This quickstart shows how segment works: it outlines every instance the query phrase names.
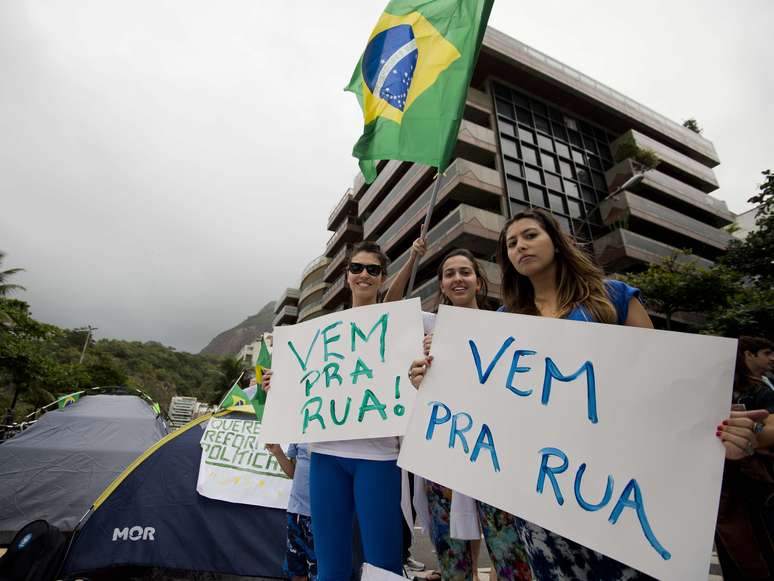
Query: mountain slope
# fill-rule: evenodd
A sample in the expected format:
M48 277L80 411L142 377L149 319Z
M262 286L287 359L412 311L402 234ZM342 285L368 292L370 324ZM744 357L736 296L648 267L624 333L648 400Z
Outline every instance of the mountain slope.
M199 352L203 355L226 356L235 356L241 347L254 340L262 333L271 330L274 313L275 301L270 301L256 314L249 317L233 328L219 334L209 342L207 346Z

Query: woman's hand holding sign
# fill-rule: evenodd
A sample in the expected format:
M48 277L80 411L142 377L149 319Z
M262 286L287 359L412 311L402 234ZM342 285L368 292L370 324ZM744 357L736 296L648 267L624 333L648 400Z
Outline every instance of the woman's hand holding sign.
M429 355L426 357L412 361L408 374L411 384L418 390L430 365L432 364L433 356Z
M264 392L268 393L271 387L271 382L272 370L264 368L262 378L262 388Z
M767 410L753 410L751 411L731 411L729 418L717 427L716 437L720 438L726 449L726 458L730 460L736 460L744 458L753 454L757 445L756 427L762 423L768 415Z
M425 374L432 362L433 358L430 354L430 350L432 343L432 332L425 335L423 342L423 352L426 357L415 360L411 363L408 374L409 380L416 389L419 389Z

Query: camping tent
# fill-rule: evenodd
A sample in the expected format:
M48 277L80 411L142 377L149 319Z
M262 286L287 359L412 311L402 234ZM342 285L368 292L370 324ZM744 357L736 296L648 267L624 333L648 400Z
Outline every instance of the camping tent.
M71 531L89 508L97 495L139 455L167 433L167 428L148 403L134 395L89 395L60 410L49 411L33 425L0 445L0 544L7 544L21 527L35 519L44 519L66 532Z
M161 440L129 466L98 498L76 532L64 569L67 575L84 574L114 566L135 566L190 570L275 578L282 577L282 563L285 551L286 515L284 510L224 502L200 496L196 490L201 454L200 442L207 420L214 414L208 414L190 422ZM235 412L218 412L218 416Z

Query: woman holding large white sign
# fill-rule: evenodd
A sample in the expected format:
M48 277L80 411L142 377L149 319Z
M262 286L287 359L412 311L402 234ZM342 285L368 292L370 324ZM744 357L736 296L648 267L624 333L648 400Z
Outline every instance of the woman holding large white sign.
M528 581L532 578L526 554L517 535L516 521L517 517L480 501L476 507L481 528L498 579L502 581ZM454 528L451 520L457 516L452 514L452 492L439 484L426 480L426 491L431 519L431 538L436 549L441 567L443 580L464 580L473 578L473 563L467 542L453 538L450 529ZM439 287L438 302L464 308L487 308L487 294L488 282L482 269L472 253L464 249L450 251L444 258L438 268L438 279ZM418 388L424 375L424 362L420 360L413 364L409 374L413 385ZM425 341L426 354L431 344L431 335Z
M602 272L574 243L570 237L561 231L555 219L548 213L539 209L518 214L506 223L500 235L497 254L502 276L503 302L502 311L526 315L652 328L652 322L638 299L640 291L619 281L605 280ZM568 579L611 580L640 578L642 574L633 569L548 530L520 519L515 519L519 537L527 552L534 577L539 580ZM755 440L752 420L743 414L733 413L724 425L718 427L718 437L724 442L727 457L733 459L747 455ZM643 530L653 548L667 558L668 554L644 520ZM423 375L433 359L418 362L412 370L414 375Z
M402 575L401 472L396 463L399 450L398 436L311 443L310 488L312 526L317 560L319 581L338 581L349 578L352 559L351 533L354 515L357 514L365 561L382 569ZM376 243L365 241L355 246L347 262L346 281L351 291L353 308L377 304L378 292L386 277L387 258ZM271 373L264 375L264 389L270 389Z

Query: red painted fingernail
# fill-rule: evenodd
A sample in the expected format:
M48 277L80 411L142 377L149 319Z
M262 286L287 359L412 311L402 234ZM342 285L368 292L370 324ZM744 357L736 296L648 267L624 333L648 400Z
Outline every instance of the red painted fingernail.
M728 425L728 421L727 420L723 420L725 421L722 421L722 425Z

